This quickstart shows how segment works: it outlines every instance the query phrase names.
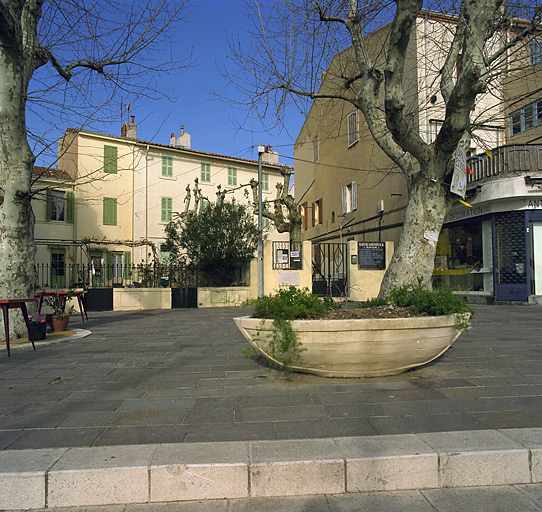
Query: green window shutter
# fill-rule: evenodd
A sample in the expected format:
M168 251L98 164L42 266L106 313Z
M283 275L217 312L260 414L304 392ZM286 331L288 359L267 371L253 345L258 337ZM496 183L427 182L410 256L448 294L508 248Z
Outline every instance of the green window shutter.
M117 157L118 159L117 147L112 146L104 145L104 162L103 169L105 173L116 174L117 172Z
M131 252L127 251L125 252L124 253L124 277L125 279L129 279L131 277L130 273L131 269Z
M114 226L117 225L117 201L115 198L111 198L103 197L103 225L110 225Z
M74 193L70 191L66 191L66 213L65 218L67 223L73 223L74 221Z
M51 194L51 190L47 189L46 192L46 211L45 218L46 222L51 220L52 200Z
M269 191L269 177L268 173L264 172L262 174L262 190L265 191Z
M172 166L173 162L171 161L173 160L171 156L162 156L162 176L167 177L172 177L173 175Z
M235 167L228 167L228 186L237 186L237 168Z
M201 175L200 177L202 182L210 182L211 180L210 164L208 163L201 162Z
M105 260L106 262L106 271L107 279L111 279L112 277L112 253L108 251L107 250L105 254L106 256Z
M162 197L161 200L161 222L170 222L172 219L172 198L166 197Z

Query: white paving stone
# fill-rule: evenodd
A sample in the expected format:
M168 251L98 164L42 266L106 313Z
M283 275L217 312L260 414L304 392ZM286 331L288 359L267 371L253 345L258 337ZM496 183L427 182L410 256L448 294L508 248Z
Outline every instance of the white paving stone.
M49 507L58 506L80 506L147 502L149 498L149 485L148 476L151 459L157 445L133 445L131 446L119 446L88 448L75 448L68 450L54 466L48 475L48 503Z
M254 497L307 495L312 494L329 494L345 492L345 465L338 446L333 439L314 439L310 440L250 442L250 494Z
M447 487L479 486L527 483L531 481L528 449L497 431L463 431L455 432L420 434L420 438L436 450L439 455L439 468L440 486Z
M167 445L162 445L156 450L152 462L150 476L150 500L154 502L168 501L196 500L247 497L249 492L248 485L248 443L240 442L228 442L224 443L203 443Z
M346 460L347 492L355 492L382 491L408 489L430 488L438 486L438 458L436 452L415 435L391 435L389 436L377 436L350 438L338 438L337 442Z
M38 508L46 506L45 476L46 471L68 450L64 448L57 448L53 449L19 450L0 451L0 509Z

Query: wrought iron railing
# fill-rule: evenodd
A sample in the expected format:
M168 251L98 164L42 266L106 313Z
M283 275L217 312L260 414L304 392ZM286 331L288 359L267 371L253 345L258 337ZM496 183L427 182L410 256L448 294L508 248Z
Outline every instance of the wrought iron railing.
M154 264L124 265L118 264L63 264L37 264L36 269L38 286L43 289L62 289L72 287L108 288L115 287L180 287L191 288L201 286L231 286L247 284L243 280L244 272L242 268L225 269L221 268L203 270L188 266L166 265Z

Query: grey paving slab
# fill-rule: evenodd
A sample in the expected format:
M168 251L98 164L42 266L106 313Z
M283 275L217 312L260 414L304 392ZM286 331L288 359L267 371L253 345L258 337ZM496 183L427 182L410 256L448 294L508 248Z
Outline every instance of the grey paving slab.
M88 338L42 346L35 351L19 347L10 359L0 351L0 380L4 393L0 400L0 449L18 449L34 446L58 446L60 442L81 446L97 443L139 443L151 440L171 438L188 442L204 441L311 438L356 435L392 434L534 427L542 428L542 355L538 341L542 335L539 307L477 306L472 328L437 362L398 376L369 379L327 379L301 374L286 376L243 357L240 351L247 345L231 319L249 311L233 308L122 312L91 312L89 323L72 316L72 326L88 328L94 333Z
M467 510L472 510L478 512L509 512L511 511L532 512L541 510L540 506L516 489L509 487L496 487L484 488L479 487L471 489L466 488L456 489L422 490L422 493L435 508L439 512L463 512Z

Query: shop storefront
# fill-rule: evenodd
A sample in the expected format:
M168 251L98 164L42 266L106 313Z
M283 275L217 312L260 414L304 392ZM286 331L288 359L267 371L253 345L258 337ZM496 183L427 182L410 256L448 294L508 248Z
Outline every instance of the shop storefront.
M512 201L495 202L470 208L453 210L447 218L438 241L433 278L433 284L444 284L453 289L466 295L485 297L490 301L526 301L535 302L542 301L542 199L520 198Z

